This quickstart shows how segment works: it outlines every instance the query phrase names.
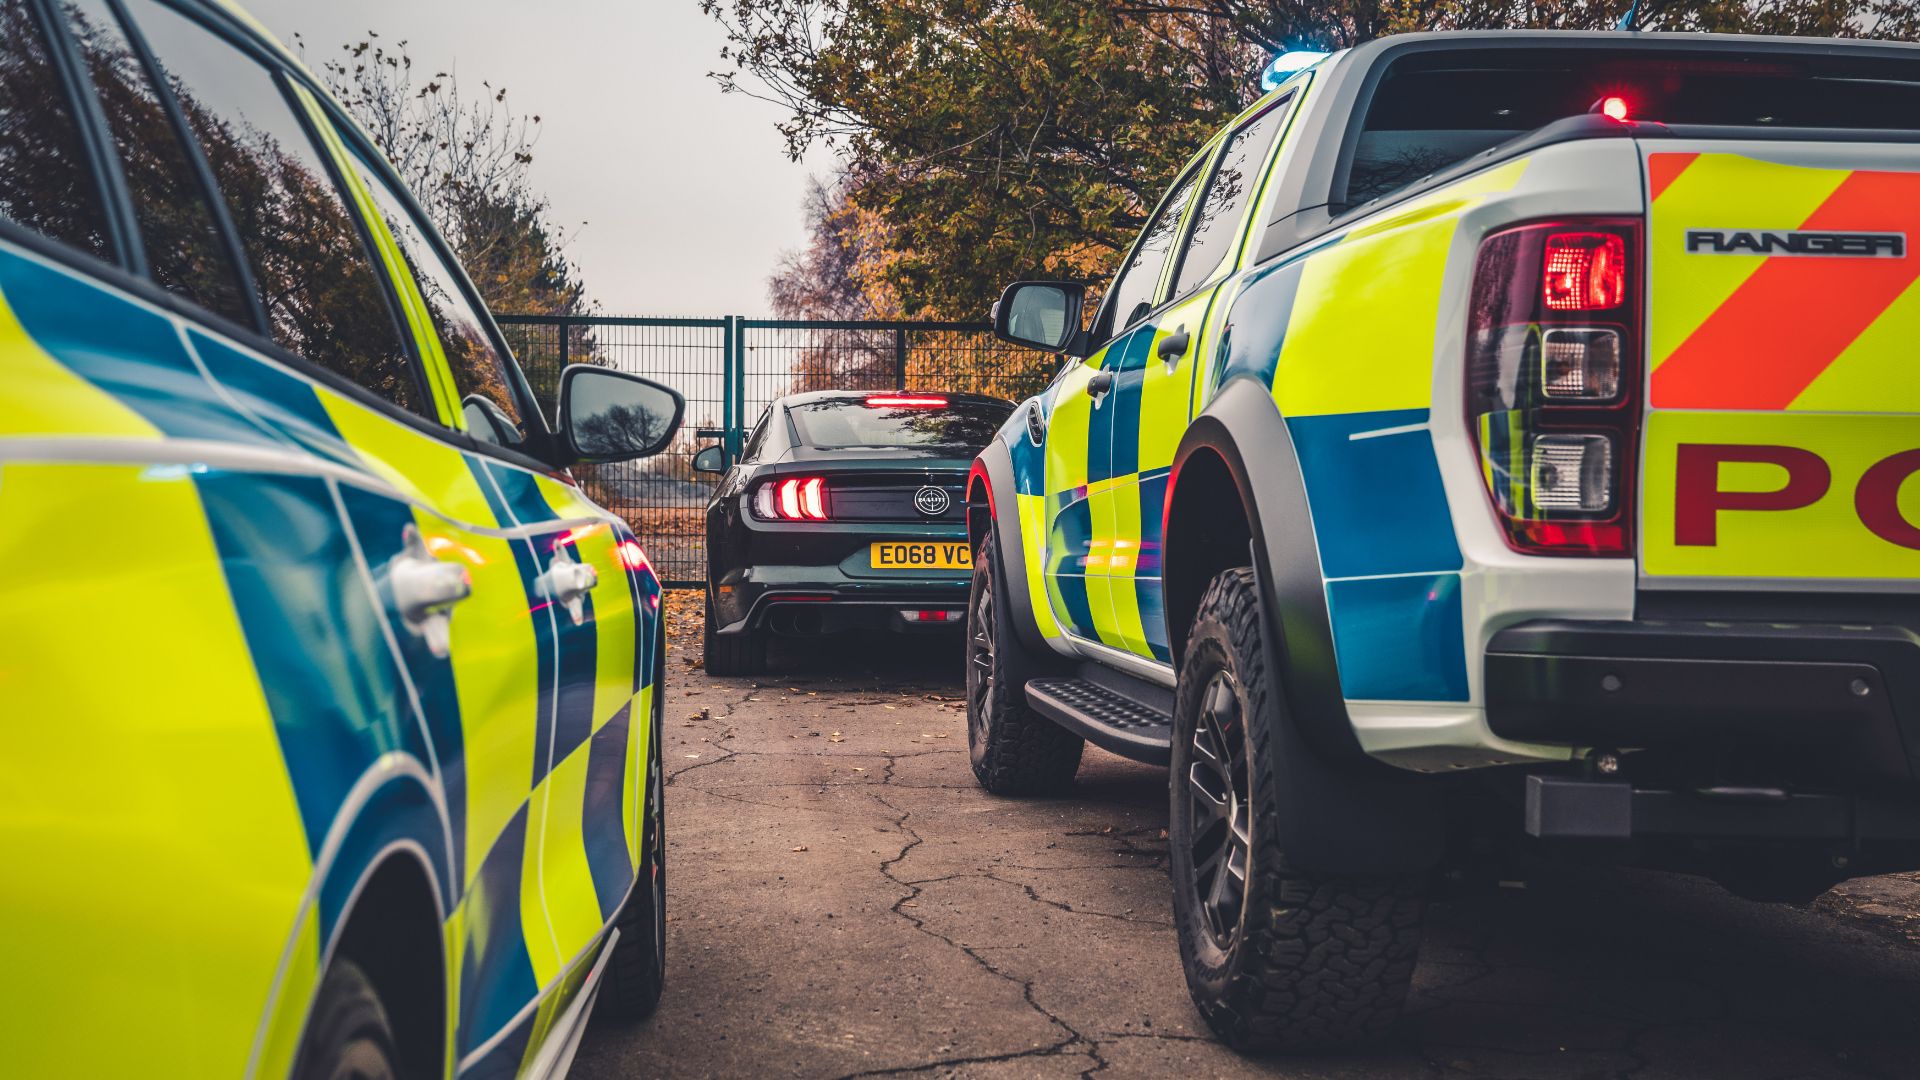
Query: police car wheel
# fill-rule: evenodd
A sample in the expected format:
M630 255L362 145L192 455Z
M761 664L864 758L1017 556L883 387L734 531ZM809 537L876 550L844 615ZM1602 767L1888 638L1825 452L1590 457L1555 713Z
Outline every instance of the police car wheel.
M333 960L317 995L293 1074L296 1080L391 1080L399 1075L394 1035L388 1015L371 981L352 960L342 956Z
M766 639L763 633L752 630L744 630L736 634L722 635L717 633L718 623L710 594L706 600L703 639L704 670L711 676L748 676L760 673L765 666L766 650Z
M619 933L595 1010L617 1022L633 1023L651 1016L658 1006L664 986L666 934L664 800L661 742L663 697L656 682L647 772L645 804L641 826L642 841L638 877L616 923Z
M1027 680L1044 672L1043 664L1022 646L1008 616L1009 600L997 554L996 542L990 533L975 558L967 628L967 702L969 747L973 771L981 788L998 795L1031 795L1057 793L1070 787L1082 754L1085 741L1032 710L1026 703L1024 690Z
M1201 600L1189 638L1176 697L1170 777L1170 847L1175 919L1185 976L1194 1002L1213 1030L1234 1048L1256 1051L1302 1051L1345 1047L1384 1036L1397 1020L1411 980L1424 912L1425 882L1423 876L1347 877L1308 874L1294 869L1276 843L1279 808L1271 759L1273 724L1283 722L1279 682L1268 666L1259 593L1252 569L1240 568L1217 575Z

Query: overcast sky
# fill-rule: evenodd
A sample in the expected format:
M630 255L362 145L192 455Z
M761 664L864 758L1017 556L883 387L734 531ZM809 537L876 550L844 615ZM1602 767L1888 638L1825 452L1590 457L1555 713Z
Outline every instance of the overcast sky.
M776 129L781 110L738 94L724 95L705 73L720 66L721 32L693 0L415 0L245 0L247 8L292 47L294 32L302 34L310 67L371 29L389 41L402 38L422 75L454 66L463 85L504 84L517 111L543 117L532 170L533 181L552 201L555 221L576 230L567 250L580 265L591 293L609 314L713 316L766 314L766 280L782 252L804 243L801 205L810 173L827 174L832 159L821 154L800 165L787 161Z

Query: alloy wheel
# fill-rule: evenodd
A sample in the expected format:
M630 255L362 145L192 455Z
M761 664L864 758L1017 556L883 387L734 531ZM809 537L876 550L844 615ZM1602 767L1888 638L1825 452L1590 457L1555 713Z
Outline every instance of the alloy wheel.
M1195 898L1214 946L1227 952L1238 938L1247 889L1251 852L1248 762L1241 695L1230 671L1216 671L1204 691L1192 738L1188 788L1190 807L1190 851Z

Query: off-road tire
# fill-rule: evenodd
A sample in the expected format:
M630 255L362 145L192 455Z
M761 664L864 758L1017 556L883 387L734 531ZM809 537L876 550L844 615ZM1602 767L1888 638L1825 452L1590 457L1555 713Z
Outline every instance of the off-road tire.
M392 1080L401 1076L394 1033L386 1010L373 985L361 968L346 956L338 956L332 962L317 994L292 1074L297 1080Z
M615 924L619 932L595 1008L600 1015L617 1023L628 1024L643 1020L655 1013L665 984L666 894L664 787L661 724L663 717L664 685L658 681L663 665L657 663L647 762L645 802L641 825L641 852L637 876Z
M1258 586L1251 568L1237 568L1214 577L1200 603L1184 656L1176 699L1170 784L1170 841L1175 919L1185 976L1195 1005L1223 1042L1245 1051L1309 1051L1349 1047L1387 1034L1401 1013L1415 964L1426 900L1426 875L1328 876L1297 871L1277 844L1276 726L1287 721L1278 679L1270 664ZM1212 895L1208 836L1232 837L1235 818L1244 820L1244 883L1237 911ZM1236 776L1228 813L1209 810L1218 800L1196 797L1196 788L1206 787L1218 794L1224 777ZM1241 764L1212 772L1211 761L1229 759L1237 749ZM1210 757L1195 734L1202 730L1213 732Z
M966 679L969 748L973 772L982 788L997 795L1041 795L1061 793L1070 788L1083 751L1084 740L1029 708L1024 694L1027 680L1052 670L1045 658L1036 657L1020 641L1010 617L1010 598L991 531L975 556L968 610Z
M705 619L703 633L703 666L707 674L715 676L749 676L761 673L766 664L767 643L765 633L748 628L733 634L722 635L717 632L717 619L710 592L705 599Z

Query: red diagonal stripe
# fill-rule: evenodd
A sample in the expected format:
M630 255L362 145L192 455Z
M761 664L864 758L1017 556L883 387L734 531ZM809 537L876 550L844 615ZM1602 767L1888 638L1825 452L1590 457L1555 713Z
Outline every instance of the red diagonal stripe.
M1649 203L1655 200L1700 156L1698 152L1688 153L1665 152L1650 154L1648 158L1649 190Z
M1654 372L1652 399L1656 408L1786 409L1920 274L1920 258L1910 248L1901 259L1817 256L1772 256ZM1920 173L1855 172L1799 227L1824 231L1906 232L1910 240L1920 237Z

